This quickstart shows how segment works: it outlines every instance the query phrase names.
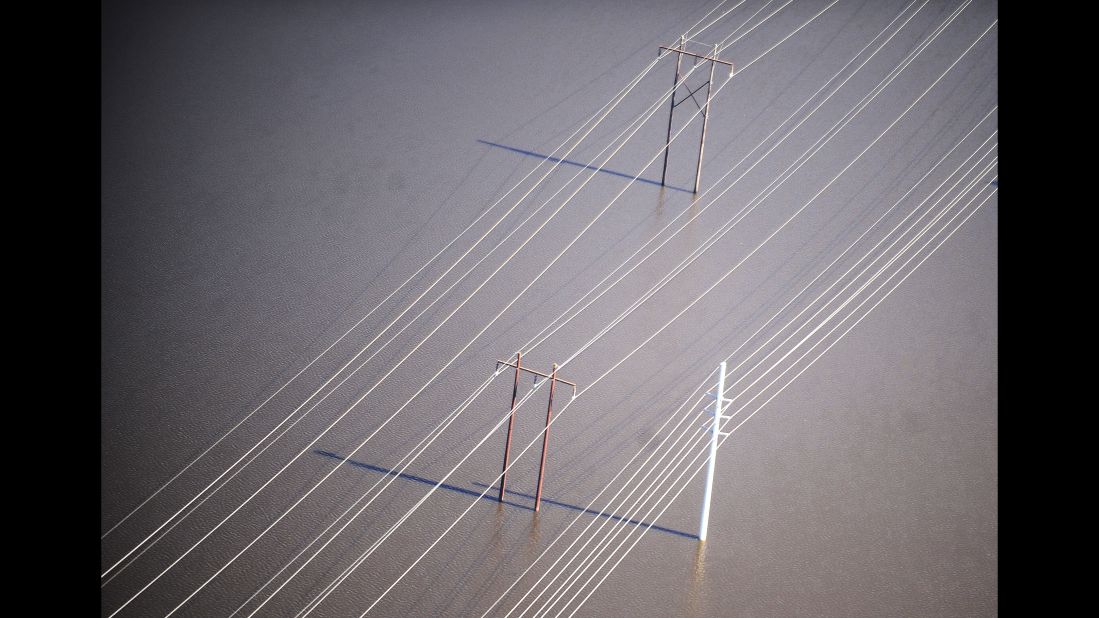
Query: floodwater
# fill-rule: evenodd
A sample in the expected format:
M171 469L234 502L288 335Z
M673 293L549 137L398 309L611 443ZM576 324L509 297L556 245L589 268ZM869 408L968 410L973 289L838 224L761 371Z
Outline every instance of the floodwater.
M564 164L392 329L383 330L531 186L533 176L389 301L381 302L470 222L548 154L716 2L601 2L331 2L105 3L102 25L102 531L107 531L373 309L374 313L197 463L101 541L105 571L297 408L380 332L361 362L574 175L591 171ZM506 614L585 525L616 527L630 543L646 528L582 510L649 439L671 434L661 426L727 355L733 368L855 261L850 254L791 306L783 308L997 104L996 28L869 151L775 236L690 309L675 317L836 176L994 21L995 2L975 2L847 128L690 267L560 370L585 393L567 405L571 389L558 383L540 512L532 511L547 398L544 383L517 412L506 503L477 499L499 472L505 430L499 429L457 465L509 411L513 375L502 371L427 451L394 477L403 457L521 346L678 215L702 214L617 286L522 359L540 372L562 363L768 185L944 19L957 4L933 1L811 119L720 199L691 201L699 119L672 145L666 189L658 160L601 217L595 217L629 180L601 172L495 275L495 270L571 192L575 182L306 416L229 483L103 587L101 611L106 617L156 577L118 616L162 616L176 607L333 469L337 471L174 614L227 617L378 480L394 482L259 611L260 615L294 616L442 479L442 485L316 608L315 616L357 616L384 594L370 615L474 616ZM869 315L811 366L793 353L775 370L808 368L785 390L759 380L743 418L777 392L718 452L708 541L696 540L703 479L698 475L666 510L610 511L653 526L579 609L580 616L993 615L997 614L997 200L993 197ZM708 189L874 37L907 3L843 0L726 85L712 102L701 182ZM600 149L672 84L674 59L664 59L568 159L598 165ZM797 0L721 54L743 67L828 4ZM995 113L857 247L864 253L993 132ZM606 167L632 177L663 146L668 112L663 105ZM751 0L697 38L716 44L765 3ZM552 613L574 610L590 587L566 589ZM509 593L508 588L574 518L575 524ZM542 277L537 274L595 218L590 228ZM687 99L676 110L676 130L698 108ZM297 564L238 613L247 616ZM300 452L292 464L242 508L242 502ZM369 394L314 444L313 439L369 390ZM418 563L419 556L472 504L467 513ZM605 565L581 573L603 577L628 543ZM178 558L239 506L239 510L184 557ZM590 509L598 514L624 477ZM701 85L707 65L687 78Z

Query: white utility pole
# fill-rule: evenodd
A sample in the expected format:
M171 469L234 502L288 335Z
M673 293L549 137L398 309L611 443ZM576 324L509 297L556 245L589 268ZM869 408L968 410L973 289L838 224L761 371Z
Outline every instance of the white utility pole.
M724 397L724 387L726 371L726 362L722 361L719 366L718 382L714 393L707 393L715 400L713 406L713 422L711 428L711 438L705 488L701 512L699 532L698 536L700 541L706 541L709 515L718 442L718 437L723 434L720 430L721 419L729 418L722 415L726 403L732 401Z

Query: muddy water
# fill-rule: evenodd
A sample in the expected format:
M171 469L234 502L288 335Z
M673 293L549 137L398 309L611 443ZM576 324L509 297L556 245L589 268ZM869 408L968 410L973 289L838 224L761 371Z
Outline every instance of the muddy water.
M384 329L531 185L530 180L398 294L385 297L519 180L560 142L712 5L704 2L594 2L110 4L103 13L102 384L102 529L107 530L283 385L257 413L102 542L105 570L274 428L294 427L102 590L102 613L107 616L177 559L295 456L293 464L118 614L166 615L335 468L330 477L180 609L177 615L227 616L375 483L393 483L259 612L294 616L438 482L446 482L316 609L315 616L359 615L465 511L463 517L370 612L375 615L468 616L484 613L574 518L576 523L492 611L504 615L587 525L618 531L610 564L580 574L602 576L649 523L653 526L581 607L580 614L624 616L830 615L991 615L997 612L997 211L994 197L864 320L732 435L719 452L708 541L695 540L703 480L697 476L663 513L611 505L628 523L583 511L648 439L671 434L660 427L726 355L737 365L843 271L810 282L997 103L995 30L870 151L749 259L678 319L671 319L825 186L995 19L996 3L976 2L849 127L682 274L560 371L584 391L576 400L559 384L540 511L532 512L546 402L544 384L518 411L506 502L478 500L499 470L505 434L499 429L473 451L509 408L513 376L501 372L427 451L396 476L404 455L520 347L674 218L700 215L613 290L524 356L524 364L543 371L569 357L760 192L944 19L955 5L933 1L826 106L712 206L691 197L699 120L673 144L665 189L658 160L584 231L629 180L601 172L495 275L495 270L572 191L551 196L583 168L567 164L531 195L395 327ZM710 187L889 22L904 3L844 1L725 86L712 104L701 186ZM568 160L586 164L671 84L674 67L665 59ZM503 245L319 404L288 415L380 333L366 357L499 241ZM741 67L827 5L795 1L725 53ZM994 116L858 246L864 253L990 134ZM662 146L668 117L663 106L606 168L632 177ZM717 43L763 3L749 2L697 39ZM746 417L777 391L770 374L744 396ZM749 373L758 356L729 376L744 388L771 364ZM371 310L372 315L294 380L294 375ZM676 111L676 127L698 108L688 98ZM581 232L580 240L540 277L541 270ZM505 239L536 207L548 201L547 209ZM806 368L797 353L775 370ZM692 89L704 82L704 65L689 78ZM574 562L539 603L578 568ZM810 295L783 308L807 284Z

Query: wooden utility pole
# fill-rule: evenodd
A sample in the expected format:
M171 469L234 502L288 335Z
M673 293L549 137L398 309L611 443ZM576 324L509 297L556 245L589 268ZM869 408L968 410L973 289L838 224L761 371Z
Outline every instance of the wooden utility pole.
M658 49L677 53L675 76L669 99L670 104L665 147L661 185L666 186L666 176L672 129L672 122L675 108L689 98L696 104L702 112L703 122L699 145L694 186L693 191L697 195L700 185L701 167L711 105L711 93L716 63L729 66L728 78L732 76L734 71L734 63L717 58L718 46L714 45L711 55L703 55L687 51L685 38L681 37L678 45L673 48L662 46ZM684 55L710 62L709 76L706 82L693 90L688 90L688 94L676 102L675 97L681 82L681 60ZM693 95L704 86L706 90L705 106L700 105Z
M557 377L557 364L554 363L550 374L541 372L521 366L521 352L516 354L515 363L500 361L496 362L497 370L501 365L515 368L515 377L511 402L511 413L509 420L502 467L502 474L498 498L498 502L502 502L504 497L508 471L519 378L520 372L526 372L542 378L550 379L550 389L546 417L546 425L544 430L541 456L535 502L535 512L539 510L542 491L547 453L549 428L552 418L553 400L556 386L558 382L572 386L574 398L577 384Z

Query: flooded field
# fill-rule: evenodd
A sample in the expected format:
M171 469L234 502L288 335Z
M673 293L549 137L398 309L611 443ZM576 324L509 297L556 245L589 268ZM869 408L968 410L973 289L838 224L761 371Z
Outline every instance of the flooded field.
M102 26L102 207L101 614L124 616L411 616L985 616L997 614L997 220L995 144L998 69L995 2L748 1L744 2L562 1L105 3ZM708 539L698 541L710 399L723 359L731 419L716 461ZM682 56L665 185L660 184L677 55L663 52L689 31L691 53L718 54L737 68L715 67L698 196L692 193L710 63ZM521 366L544 373L560 365L556 384L539 510L534 511L550 382L503 366L521 351ZM513 390L518 398L504 501L496 498ZM641 77L574 149L568 138Z

